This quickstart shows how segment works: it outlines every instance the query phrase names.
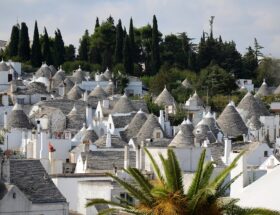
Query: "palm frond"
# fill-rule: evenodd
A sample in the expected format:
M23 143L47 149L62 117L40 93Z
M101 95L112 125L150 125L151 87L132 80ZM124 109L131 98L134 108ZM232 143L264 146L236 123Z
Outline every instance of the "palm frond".
M139 186L148 197L152 198L151 191L151 190L153 187L153 186L145 176L136 168L129 167L123 171L127 172L135 181L136 181Z
M160 198L167 198L169 195L169 190L168 192L165 188L161 187L154 187L151 192L151 194L155 197L159 199Z
M163 183L164 183L163 177L161 173L160 169L158 165L151 154L146 147L145 149L144 147L144 150L150 161L152 165L154 171L158 179Z
M187 194L188 198L193 198L191 197L195 195L196 194L197 194L199 187L200 182L202 173L203 171L203 166L205 158L206 153L206 149L203 149L203 150L200 157L196 171L195 175L189 188Z
M214 169L214 162L210 161L211 162L207 162L205 166L204 165L203 170L200 183L199 185L199 189L202 189L209 184L209 181L213 173Z
M114 179L116 182L126 190L134 197L140 201L148 205L151 205L151 200L140 190L134 186L125 181L110 173L107 173L107 175Z
M233 178L228 182L224 184L222 184L219 188L218 186L217 191L215 195L217 199L218 198L224 196L227 190L230 188L231 184L233 184L242 174L242 172L240 173Z
M230 174L231 170L235 168L238 161L244 154L247 151L242 151L242 153L241 151L237 157L236 155L236 158L232 161L230 165L228 166L222 171L211 181L210 186L212 186L216 188L217 188L222 185L229 174Z
M280 215L280 212L273 210L271 210L263 208L243 208L239 206L235 205L232 205L231 209L232 210L228 212L228 215Z
M127 208L127 206L120 203L115 202L111 201L108 201L103 199L95 198L97 199L93 199L89 201L86 205L86 207L95 206L93 205L104 204L102 205L106 204L119 207L122 208Z
M112 215L113 212L117 212L119 210L115 208L106 208L108 209L104 209L98 212L98 215Z

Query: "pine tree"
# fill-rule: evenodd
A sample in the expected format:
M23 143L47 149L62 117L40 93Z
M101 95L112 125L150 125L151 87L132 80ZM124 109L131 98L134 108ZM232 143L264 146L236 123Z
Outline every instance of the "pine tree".
M254 50L256 59L259 61L259 57L263 57L263 53L259 50L263 49L263 48L258 42L256 38L254 38Z
M122 61L123 44L123 30L121 20L119 19L116 29L116 39L115 54L114 58L115 60L116 65L117 63L121 63Z
M21 28L19 42L19 47L18 54L21 60L26 61L30 60L30 44L28 32L28 28L26 24L27 23L22 22L21 24Z
M153 75L158 73L160 66L160 58L159 41L159 35L157 21L155 14L153 17L152 40L152 63L151 61L152 69L152 73Z
M45 29L44 27L43 43L42 52L43 60L49 65L51 65L53 63L52 58L50 46L49 36L48 35L46 27Z
M84 61L88 61L89 59L89 44L90 46L89 41L90 43L89 33L87 29L85 32L85 33L80 41L80 46L78 51L79 53L79 59Z
M128 36L129 35L126 35L124 40L123 53L123 58L124 70L125 74L132 74L133 70L133 65L130 48L130 40Z
M31 60L32 66L37 67L39 67L40 66L42 62L41 45L39 39L39 34L38 30L37 21L35 21L34 33L33 38L32 49L31 56Z
M18 50L19 42L20 30L18 25L14 25L12 29L10 40L10 41L9 45L8 50L9 48L8 53L10 57L13 57L18 55Z
M95 32L99 26L100 28L99 19L97 16L95 26Z
M65 61L74 61L75 59L75 49L74 45L70 44L69 46L65 46Z
M132 60L132 61L134 64L136 60L135 58L135 54L136 50L135 45L134 32L133 21L131 17L130 22L129 32L130 44L130 48Z
M63 64L64 60L65 51L64 48L64 43L61 33L59 29L57 29L56 33L55 31L54 48L54 62L55 66L59 66L59 65Z

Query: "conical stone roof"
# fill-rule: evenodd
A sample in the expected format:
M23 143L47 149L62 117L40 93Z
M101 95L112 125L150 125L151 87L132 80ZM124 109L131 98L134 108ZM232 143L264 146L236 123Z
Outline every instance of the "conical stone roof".
M107 68L103 75L107 78L106 79L110 80L112 77L112 73L108 68L107 66Z
M81 82L86 80L85 77L85 72L83 71L82 70L80 66L79 65L79 69L75 70L73 76L74 77L76 82L78 83L82 83Z
M46 65L48 64L43 63L45 64L41 64L43 65L37 70L35 74L36 78L43 77L50 78L52 77L52 73L51 69Z
M62 82L64 82L66 87L65 91L67 91L64 93L67 93L72 89L75 84L68 78L64 78L66 79Z
M159 94L155 101L156 104L160 106L166 106L173 105L175 101L174 97L170 94L166 87L165 87L163 91Z
M103 99L107 97L107 94L104 90L100 85L97 85L94 89L89 95L89 97L95 97L101 99Z
M196 91L195 92L191 98L192 99L196 101L198 106L203 106L204 104L202 100L198 95Z
M75 84L71 90L67 93L67 97L68 99L77 100L81 98L82 98L83 92L81 88L76 84Z
M164 137L165 136L166 136L160 125L158 121L158 119L155 115L151 114L150 114L147 119L146 121L141 128L138 133L136 137L141 141L143 141L147 139L153 139L154 137L153 135L155 130L159 130L162 131Z
M188 78L184 79L183 83L182 81L182 86L186 88L187 89L193 88L192 87L190 83L187 79Z
M61 67L60 68L55 74L52 79L53 81L53 86L56 87L65 79L65 71L62 70Z
M246 134L248 133L248 129L245 124L240 115L232 103L229 103L223 111L219 117L217 121L218 124L224 134L225 135L229 136L236 137L240 135Z
M264 110L259 104L259 103L253 95L249 92L243 97L243 98L238 105L236 109L240 114L244 121L246 122L254 115L258 117L264 115L264 116L268 114L266 113L269 111L264 111Z
M2 61L0 63L0 71L9 71L10 67L3 61L3 58Z
M122 95L124 96L121 96L119 100L118 100L114 106L113 111L112 109L112 113L129 113L135 111L132 103L128 98L126 95Z
M90 127L85 131L83 138L82 136L82 141L85 142L93 143L98 140L98 137L94 130Z
M23 128L30 129L32 128L32 124L31 124L29 119L22 109L21 105L16 103L12 110L7 116L7 127L8 129L15 128Z
M274 90L273 94L277 95L280 94L280 85Z
M268 109L265 105L263 101L262 102L261 98L255 95L254 97L256 100L261 110L263 116L269 116L270 114L269 110Z
M54 76L55 75L57 71L55 67L52 65L50 65L49 68L51 71L52 76Z
M114 93L114 83L110 80L108 84L105 89L105 91L107 94L108 95L113 95Z
M264 80L261 86L258 90L256 94L258 96L267 96L271 94L271 93L266 82L264 81L266 80Z
M179 131L173 139L169 145L171 147L184 147L193 146L194 144L194 140L193 129L194 129L192 124L187 122L188 121L184 120L180 127L180 129Z
M128 126L123 133L123 135L122 136L124 140L128 141L133 137L135 137L140 130L142 126L143 126L147 119L146 113L145 113L141 110L139 110L132 119Z
M259 130L262 126L262 125L259 119L257 118L259 117L253 116L252 117L252 118L248 120L247 125L247 127L254 131Z
M85 122L85 115L83 114L78 113L77 108L76 110L75 104L73 108L70 112L66 117L66 122L68 130L69 129L81 130L80 129L83 125Z

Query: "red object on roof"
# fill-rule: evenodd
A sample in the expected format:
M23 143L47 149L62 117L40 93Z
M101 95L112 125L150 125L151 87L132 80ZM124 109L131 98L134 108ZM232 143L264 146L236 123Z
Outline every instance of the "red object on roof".
M55 152L56 150L53 145L49 142L48 146L49 152Z

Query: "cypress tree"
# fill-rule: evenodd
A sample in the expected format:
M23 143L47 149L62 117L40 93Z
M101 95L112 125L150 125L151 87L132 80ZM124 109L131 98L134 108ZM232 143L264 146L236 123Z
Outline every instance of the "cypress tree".
M130 22L129 32L130 44L130 49L132 58L132 62L134 63L136 59L135 58L135 50L136 52L135 48L135 44L134 33L133 21L131 17Z
M116 29L116 39L115 56L115 61L116 65L117 63L121 63L122 61L123 44L123 32L121 20L119 19Z
M126 35L124 41L123 52L123 56L124 72L127 74L132 74L133 70L133 64L130 52L130 40L128 36L129 35Z
M100 28L99 19L97 16L95 26L95 32L99 26Z
M28 28L26 24L27 23L22 22L21 24L21 28L19 42L19 47L18 54L21 60L26 61L28 61L30 58L30 44L28 32Z
M12 29L10 40L9 46L8 53L10 57L13 57L18 55L18 51L19 41L20 30L18 25L14 25Z
M75 49L74 45L70 44L69 46L65 46L65 61L74 61L75 59Z
M64 48L64 43L61 33L59 29L57 29L56 33L55 31L54 48L54 62L55 66L59 66L59 65L63 64L64 60L65 51Z
M39 67L40 66L42 62L41 45L39 39L39 34L38 30L37 21L35 21L34 33L33 38L32 49L31 56L31 60L32 66L37 67Z
M90 43L89 38L90 40L88 30L86 30L85 33L80 41L80 46L78 51L79 53L79 59L84 61L88 61L89 59L89 44L90 46L89 41Z
M44 27L43 43L42 51L43 59L48 65L52 64L52 58L51 54L50 45L49 37L47 31L46 27L45 29Z
M152 58L151 62L152 66L152 73L153 75L158 73L160 66L160 58L159 41L159 37L157 21L155 14L153 17L152 40Z

